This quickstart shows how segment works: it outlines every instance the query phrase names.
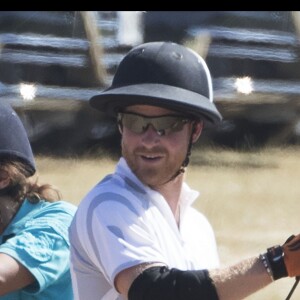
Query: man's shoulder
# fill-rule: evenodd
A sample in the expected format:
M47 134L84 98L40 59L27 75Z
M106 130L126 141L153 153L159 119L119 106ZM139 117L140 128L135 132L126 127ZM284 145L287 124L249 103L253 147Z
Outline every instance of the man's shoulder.
M106 177L93 187L80 202L78 206L78 211L80 212L80 216L82 212L89 213L99 209L102 213L106 211L106 209L112 214L113 214L112 210L119 211L128 208L132 211L140 210L139 209L140 206L145 207L146 203L147 193L144 189L135 182L131 180L131 178L125 176L121 176L115 173Z

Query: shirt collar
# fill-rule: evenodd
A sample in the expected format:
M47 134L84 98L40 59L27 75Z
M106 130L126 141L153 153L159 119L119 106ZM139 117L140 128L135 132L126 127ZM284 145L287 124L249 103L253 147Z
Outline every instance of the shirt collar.
M146 192L149 193L157 192L142 183L131 170L128 165L124 157L121 157L116 167L116 171L120 176L124 178L127 177ZM186 182L184 182L182 188L181 194L180 196L181 210L184 211L187 207L191 206L200 194L199 192L190 188Z

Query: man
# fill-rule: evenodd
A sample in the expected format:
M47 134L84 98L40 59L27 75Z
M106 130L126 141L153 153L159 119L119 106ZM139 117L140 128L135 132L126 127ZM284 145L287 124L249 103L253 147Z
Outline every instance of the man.
M36 176L36 168L34 156L23 124L12 107L2 101L0 105L0 299L11 300L73 300L69 261L69 249L68 228L74 215L76 207L66 201L59 201L61 192L49 184L39 184Z
M91 98L90 103L92 107L116 116L121 134L122 155L113 174L106 177L92 189L81 203L70 227L71 255L71 273L75 299L128 299L132 300L201 299L241 299L266 286L274 280L283 277L300 275L300 236L294 237L283 246L272 247L266 253L244 260L229 268L219 269L219 261L213 230L205 217L190 206L199 194L190 189L184 180L184 172L188 164L192 146L198 139L204 126L220 122L222 118L213 102L211 77L208 69L202 58L192 51L178 44L166 42L151 42L136 47L129 52L121 62L115 75L111 87L102 93ZM290 249L290 243L294 248Z

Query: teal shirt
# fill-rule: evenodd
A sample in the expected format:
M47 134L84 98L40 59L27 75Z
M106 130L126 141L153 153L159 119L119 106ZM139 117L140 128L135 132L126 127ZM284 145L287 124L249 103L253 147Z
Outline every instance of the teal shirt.
M18 261L30 271L36 279L36 283L21 290L10 293L4 296L0 296L0 300L55 300L69 300L73 299L69 260L69 248L68 229L77 207L65 201L50 202L42 201L36 204L33 204L25 200L20 209L12 221L0 237L0 253L6 253Z

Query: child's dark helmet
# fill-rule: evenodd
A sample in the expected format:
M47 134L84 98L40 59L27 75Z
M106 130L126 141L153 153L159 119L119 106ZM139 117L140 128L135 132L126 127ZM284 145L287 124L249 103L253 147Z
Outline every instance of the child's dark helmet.
M14 159L18 160L22 162L26 165L28 172L28 176L33 175L36 171L35 162L30 143L25 129L20 119L12 107L8 104L1 101L0 104L0 159Z

